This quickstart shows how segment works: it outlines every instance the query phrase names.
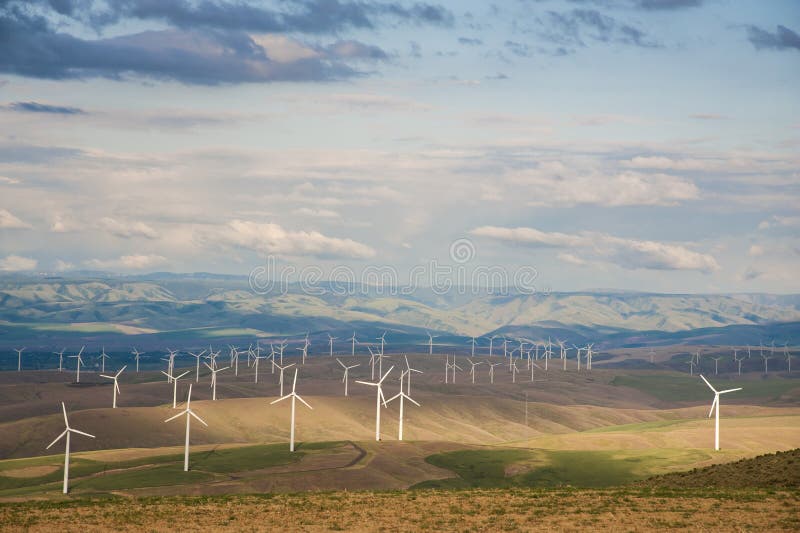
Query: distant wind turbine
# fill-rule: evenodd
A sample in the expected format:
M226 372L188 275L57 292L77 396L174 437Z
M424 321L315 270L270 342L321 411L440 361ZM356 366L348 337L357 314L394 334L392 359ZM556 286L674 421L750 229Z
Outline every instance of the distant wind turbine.
M185 453L184 454L184 471L189 471L189 449L190 427L190 421L192 416L204 425L207 426L209 425L197 415L190 407L192 389L192 385L190 382L188 393L186 406L185 410L165 420L165 423L173 420L181 416L186 415Z
M84 350L84 346L83 345L78 354L74 356L67 356L70 358L76 358L76 383L80 383L80 367L84 364L81 355Z
M472 359L467 359L468 362L471 366L470 372L473 385L475 382L475 376L476 372L475 370L478 365L483 364L483 361L476 362L471 360Z
M355 346L357 342L355 331L354 330L352 337L348 340L351 340L352 344L351 352L351 356L355 356Z
M276 365L279 370L280 374L279 378L280 394L281 398L283 396L284 378L284 370L285 370L291 367L295 366L295 363L291 363L284 366L277 364Z
M205 354L206 350L204 348L204 350L198 353L188 352L190 356L192 356L196 358L196 383L200 382L199 381L199 373L200 361L201 357Z
M710 418L713 412L715 415L715 450L717 451L720 449L719 444L719 419L720 397L721 394L742 390L741 388L737 388L720 391L717 391L701 374L700 376L709 388L714 392L715 396L708 417Z
M62 408L66 429L52 442L45 448L48 449L58 442L62 438L66 436L65 447L64 480L63 478L63 493L68 494L69 467L70 445L70 439L71 433L75 433L92 438L96 436L71 428L69 424L65 407L64 402L62 402Z
M337 339L337 337L334 337L329 334L328 333L329 341L329 357L333 357L333 341Z
M216 374L229 368L230 367L217 368L213 368L204 362L205 365L211 370L212 374L211 380L212 396L212 401L216 401L216 394L217 376Z
M404 409L404 400L408 400L419 407L419 404L403 391L403 383L404 377L410 375L410 371L405 371L401 374L400 381L400 392L385 402L388 404L396 399L399 399L399 421L398 440L403 441L403 431Z
M127 365L125 365L114 375L112 376L101 374L101 377L113 380L113 399L112 408L116 408L117 399L117 395L120 391L118 383L118 379L122 372L126 369Z
M63 356L66 349L67 348L63 348L60 352L53 352L53 354L55 354L59 356L59 372L63 372Z
M163 371L161 372L167 376L169 381L173 382L173 409L177 408L177 400L176 402L177 394L177 383L179 379L185 376L191 372L187 371L177 376L174 376Z
M393 365L377 382L356 381L356 383L376 387L376 417L375 440L380 442L380 415L381 401L386 407L386 401L382 389L382 382L386 379L393 369Z
M139 352L135 346L131 352L134 356L136 365L136 372L138 375L139 371L139 366L140 356L141 352Z
M20 349L14 349L18 354L18 372L21 372L22 364L22 353L26 348L24 347Z
M496 363L489 363L490 383L493 384L494 374L494 367L496 366L503 365L501 364L503 363L500 362Z
M101 372L105 374L105 360L111 357L105 353L104 345L103 347L100 355L101 363Z
M344 394L347 398L348 394L348 380L349 370L356 367L360 366L360 364L356 364L349 366L345 365L340 359L336 358L336 359L344 370L343 374L343 378L342 380L345 385Z
M298 395L296 393L296 387L298 371L296 367L295 370L292 388L292 392L285 396L283 396L271 402L273 404L289 398L291 398L291 415L290 438L290 452L295 452L295 400L299 400L310 409L314 409L309 404Z

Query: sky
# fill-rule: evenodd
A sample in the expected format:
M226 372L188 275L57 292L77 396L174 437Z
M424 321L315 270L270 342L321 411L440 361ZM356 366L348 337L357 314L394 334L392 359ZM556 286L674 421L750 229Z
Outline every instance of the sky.
M800 292L800 3L795 0L536 0L424 2L324 0L233 1L211 0L0 0L0 271L8 273L95 270L131 274L161 271L248 274L274 260L276 276L313 273L322 278L392 271L401 284L434 264L469 270L501 268L509 280L523 270L539 291L573 291L597 288L676 293Z

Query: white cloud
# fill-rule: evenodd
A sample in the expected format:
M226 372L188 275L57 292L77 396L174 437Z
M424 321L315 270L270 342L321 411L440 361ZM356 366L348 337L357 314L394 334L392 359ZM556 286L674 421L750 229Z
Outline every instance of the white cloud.
M326 236L316 231L289 231L277 224L271 223L261 223L239 220L233 220L223 229L211 235L211 239L219 240L230 245L281 256L305 256L346 258L361 259L374 257L377 253L371 247L348 238L338 238Z
M18 184L21 182L17 179L16 179L0 175L0 184L13 185Z
M306 217L323 218L339 218L340 214L336 211L324 209L315 209L303 207L303 208L294 209L293 214Z
M765 251L762 245L754 245L749 246L751 247L748 250L748 255L751 256L759 256L764 255Z
M597 172L566 168L560 161L550 161L533 170L513 176L510 181L515 184L530 187L530 206L571 207L577 205L600 205L610 207L641 205L670 206L685 201L699 199L700 192L696 185L688 179L661 173L651 174L628 171L609 175L604 175Z
M99 226L113 235L118 237L127 239L137 237L143 237L149 239L154 239L158 238L158 234L153 228L142 222L121 222L109 217L105 217L99 220Z
M50 230L55 233L65 233L78 230L82 226L70 217L60 214L55 214Z
M536 247L567 248L572 249L568 254L581 261L600 260L630 269L675 270L695 270L708 273L720 268L713 256L693 251L683 245L653 241L626 239L596 232L582 232L578 234L569 234L554 232L545 232L532 228L521 227L511 228L484 226L471 230L472 235L520 245Z
M104 260L98 259L93 259L83 262L87 266L93 268L111 270L138 270L150 268L160 265L166 262L166 258L159 255L146 255L138 254L136 255L125 255L115 259Z
M0 271L22 271L35 269L38 263L35 259L14 255L9 255L0 260Z
M577 265L583 265L587 264L586 260L578 256L571 253L566 252L562 252L557 254L557 258L562 261L565 262Z
M30 229L31 225L21 220L7 210L5 209L0 209L0 229Z
M760 222L757 229L764 230L775 227L800 227L800 217L796 216L780 216L774 215L770 219Z
M75 265L74 264L64 260L58 259L55 263L55 270L58 271L67 271L73 269Z

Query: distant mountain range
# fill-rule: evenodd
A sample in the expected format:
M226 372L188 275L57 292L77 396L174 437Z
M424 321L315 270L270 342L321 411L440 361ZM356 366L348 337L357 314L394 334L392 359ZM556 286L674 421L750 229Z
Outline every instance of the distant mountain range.
M305 294L297 284L288 286L285 292L260 295L250 290L247 277L160 273L138 276L112 276L88 272L59 276L0 276L0 343L15 342L27 336L48 337L56 334L113 335L173 335L177 332L227 330L232 335L286 336L310 332L319 336L330 331L339 336L350 335L353 330L370 332L388 329L411 345L426 340L425 330L443 336L436 341L462 343L465 337L504 334L536 339L548 336L603 341L615 345L660 344L667 342L721 342L727 339L757 344L761 339L775 338L788 343L800 333L800 295L738 294L658 294L615 291L497 295L468 290L437 294L427 288L400 295L385 295L376 287L352 286L347 288L321 285L319 294Z

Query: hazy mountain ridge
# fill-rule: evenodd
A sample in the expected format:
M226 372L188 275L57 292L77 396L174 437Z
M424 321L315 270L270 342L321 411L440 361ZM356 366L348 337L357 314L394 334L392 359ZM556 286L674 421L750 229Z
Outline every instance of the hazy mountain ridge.
M704 328L800 321L800 296L750 295L677 295L623 292L590 293L586 292L525 295L469 295L462 292L452 297L434 295L430 290L399 296L380 296L376 290L353 291L355 295L340 294L329 291L316 295L303 294L297 285L289 286L286 293L259 295L250 290L246 278L185 276L172 275L153 279L139 278L73 279L6 279L0 282L0 319L9 322L64 323L109 322L164 330L213 326L252 327L267 331L291 331L347 328L350 323L403 326L462 335L481 335L501 329L548 328L587 328L593 330L678 332Z

